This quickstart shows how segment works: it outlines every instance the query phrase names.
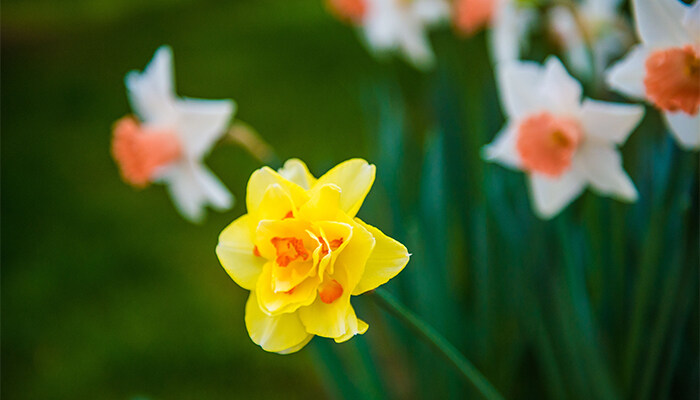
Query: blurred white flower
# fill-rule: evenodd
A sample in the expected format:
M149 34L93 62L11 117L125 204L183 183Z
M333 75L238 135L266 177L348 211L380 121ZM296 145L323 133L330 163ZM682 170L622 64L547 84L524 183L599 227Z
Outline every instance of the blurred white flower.
M143 187L153 182L165 183L176 207L185 218L192 221L203 219L205 206L208 204L219 210L229 209L233 202L233 196L219 180L203 163L203 158L225 132L235 109L235 103L231 100L205 100L176 97L174 90L172 52L169 47L163 46L156 51L153 59L143 72L133 71L126 76L125 82L130 102L138 120L130 116L122 118L115 125L112 151L125 181L135 186Z
M449 20L451 10L448 0L329 0L329 4L337 15L352 22L360 27L363 37L369 48L378 53L395 52L401 53L407 60L417 67L423 69L431 67L434 63L434 55L428 37L429 28Z
M622 17L619 11L620 0L584 0L579 3L573 3L576 8L576 15L569 6L556 6L549 10L549 18L552 30L563 47L568 64L578 75L589 76L595 71L603 71L607 66L609 61L622 53L631 43L631 29ZM589 60L587 42L590 43L593 59Z
M611 67L607 75L607 82L614 89L628 96L638 99L644 99L655 106L663 113L672 133L683 148L690 149L700 149L700 0L691 7L677 0L632 0L637 31L641 44L634 46L625 58Z
M611 103L587 99L581 101L582 89L578 81L571 77L557 58L550 57L544 66L531 62L516 61L499 65L497 72L501 100L508 119L505 126L492 143L484 147L484 158L509 167L522 170L529 175L530 191L535 211L542 218L551 218L582 193L587 185L600 194L613 196L626 201L634 201L638 198L636 188L622 167L621 157L616 146L623 144L642 118L644 111L642 106Z

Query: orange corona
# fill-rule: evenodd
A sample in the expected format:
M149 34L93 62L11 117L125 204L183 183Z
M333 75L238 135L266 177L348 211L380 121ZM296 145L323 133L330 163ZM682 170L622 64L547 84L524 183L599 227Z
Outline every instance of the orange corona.
M582 138L582 130L576 121L563 117L557 117L547 112L543 112L530 116L521 122L518 131L516 147L525 169L533 172L537 172L554 177L561 175L571 166L573 156Z
M690 115L696 115L700 106L700 59L697 49L690 45L683 47L677 47L653 52L647 59L645 65L646 71L644 83L648 99L662 110L671 112L682 111Z

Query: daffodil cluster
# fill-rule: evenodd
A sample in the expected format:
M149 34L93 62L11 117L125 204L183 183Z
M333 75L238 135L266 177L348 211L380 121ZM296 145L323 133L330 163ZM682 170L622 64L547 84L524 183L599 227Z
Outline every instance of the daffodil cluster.
M316 180L302 161L292 158L278 171L265 167L254 172L248 181L246 203L248 213L235 220L221 232L216 252L222 265L233 280L250 293L246 306L245 322L251 339L265 350L284 354L298 351L316 335L342 342L369 329L367 323L357 318L350 299L384 284L402 270L410 259L407 249L401 244L355 216L372 186L375 176L375 167L360 159L354 159L341 163Z

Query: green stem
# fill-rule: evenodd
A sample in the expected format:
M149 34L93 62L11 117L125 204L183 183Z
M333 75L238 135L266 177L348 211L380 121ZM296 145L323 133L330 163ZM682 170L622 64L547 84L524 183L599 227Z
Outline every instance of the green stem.
M280 160L271 145L267 143L257 131L253 127L246 123L239 120L236 120L229 129L226 139L231 142L236 143L264 165L267 165L276 168L281 164Z
M400 303L399 301L388 292L383 289L376 289L371 295L377 302L381 306L404 323L413 333L427 344L450 364L487 399L496 399L503 400L504 398L493 386L477 368L469 361L449 342L433 328Z

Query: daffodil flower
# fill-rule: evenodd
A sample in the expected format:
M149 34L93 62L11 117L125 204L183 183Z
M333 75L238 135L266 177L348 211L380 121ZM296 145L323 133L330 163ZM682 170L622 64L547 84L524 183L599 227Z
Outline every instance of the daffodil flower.
M316 335L342 342L369 329L367 323L357 318L349 299L385 283L400 272L408 262L409 255L405 247L379 230L355 217L375 179L375 167L360 159L349 160L338 165L318 179L313 177L303 162L292 158L277 172L267 167L255 171L248 182L246 203L248 213L235 220L221 232L216 252L222 265L231 278L250 293L246 306L245 322L251 339L266 351L284 354L298 351Z
M176 97L174 90L172 52L169 47L163 46L156 51L153 59L143 72L133 71L127 75L125 81L129 99L136 116L126 116L115 123L112 147L112 153L120 168L121 175L126 182L137 187L144 187L155 181L166 184L176 207L184 217L192 221L202 220L207 203L220 211L230 208L234 197L212 172L201 161L220 137L224 134L235 109L235 103L230 100L205 100Z
M563 6L555 6L549 10L549 19L552 29L563 48L569 65L577 74L589 76L596 71L603 71L611 59L621 54L631 43L631 29L622 17L618 11L620 0L584 0L575 4L576 16L571 7ZM592 55L590 60L587 48L589 44Z
M581 102L582 92L581 85L567 73L560 61L554 57L550 57L544 66L531 62L513 62L501 65L498 69L499 86L502 103L508 117L506 125L493 142L483 149L485 158L528 173L534 209L541 218L551 218L577 197L588 184L598 193L617 197L626 201L634 201L638 198L636 188L623 169L620 155L616 147L624 142L642 118L644 111L642 106L611 103L587 99Z
M633 0L633 7L637 31L642 43L632 48L626 57L610 68L607 77L607 83L614 89L633 98L646 100L662 112L672 132L680 145L687 149L700 149L700 0L691 7L677 0Z
M419 68L430 68L434 62L434 55L429 41L427 32L429 28L448 20L450 15L450 6L447 0L329 0L329 4L334 12L342 18L348 20L361 28L362 35L369 47L378 53L395 52L402 53L407 60Z

